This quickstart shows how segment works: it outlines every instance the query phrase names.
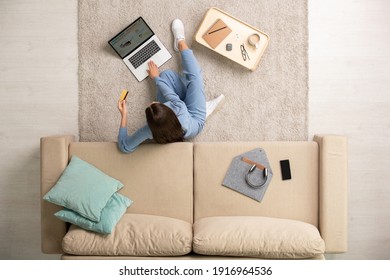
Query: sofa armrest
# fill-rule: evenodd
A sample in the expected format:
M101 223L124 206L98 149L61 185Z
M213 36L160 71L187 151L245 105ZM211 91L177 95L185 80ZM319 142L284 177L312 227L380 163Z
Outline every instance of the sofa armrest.
M43 253L56 254L63 253L62 248L62 240L66 232L66 223L58 219L54 215L54 213L62 209L62 207L57 206L42 199L43 196L55 185L68 163L68 154L69 144L75 141L75 137L70 135L64 135L62 136L56 136L42 137L40 140L40 168L41 188L41 249Z
M329 135L324 136L320 135L314 135L314 141L318 142L320 155L319 174L319 230L326 245L326 253L343 253L347 251L348 235L348 152L347 139L345 136Z

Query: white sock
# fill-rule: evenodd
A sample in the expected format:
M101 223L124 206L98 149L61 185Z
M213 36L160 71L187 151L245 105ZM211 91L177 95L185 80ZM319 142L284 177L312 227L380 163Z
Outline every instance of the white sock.
M224 99L226 97L222 94L219 96L218 97L206 102L206 119L212 114L221 103Z

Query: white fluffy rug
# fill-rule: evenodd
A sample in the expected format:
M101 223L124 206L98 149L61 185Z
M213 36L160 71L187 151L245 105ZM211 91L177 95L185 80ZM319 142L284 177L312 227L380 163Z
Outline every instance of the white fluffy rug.
M117 108L117 101L122 89L128 89L129 134L133 132L146 123L144 111L155 95L155 85L148 79L140 83L134 77L122 61L106 42L135 19L142 15L174 57L159 69L171 69L180 71L179 55L173 51L170 23L174 18L181 18L184 24L187 40L202 68L205 85L206 98L211 99L223 93L226 97L223 107L208 119L204 131L193 141L243 141L266 140L307 140L308 82L308 45L307 0L249 0L245 1L227 0L137 0L130 1L120 0L79 0L79 129L80 141L116 141L120 118ZM196 43L193 37L205 13L212 7L216 7L260 29L270 36L270 42L256 71L252 72Z

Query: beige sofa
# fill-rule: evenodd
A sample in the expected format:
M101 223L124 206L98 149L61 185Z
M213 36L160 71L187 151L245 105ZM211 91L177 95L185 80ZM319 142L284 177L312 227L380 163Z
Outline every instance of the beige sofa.
M61 221L52 215L62 207L41 200L42 252L50 254L62 254L62 259L124 258L128 259L157 258L180 258L184 259L203 258L247 257L264 258L305 258L324 259L323 253L341 253L347 251L347 194L348 178L347 139L341 135L315 136L314 141L274 142L188 142L163 145L153 144L143 144L134 153L126 154L119 152L115 142L75 142L73 136L53 136L41 138L41 196L45 195L54 185L66 167L72 155L76 155L125 184L119 192L135 201L127 210L110 235L103 235L87 231ZM273 170L273 177L261 203L221 185L233 157L255 148L261 148L266 151L269 162ZM282 181L279 160L290 159L292 179Z

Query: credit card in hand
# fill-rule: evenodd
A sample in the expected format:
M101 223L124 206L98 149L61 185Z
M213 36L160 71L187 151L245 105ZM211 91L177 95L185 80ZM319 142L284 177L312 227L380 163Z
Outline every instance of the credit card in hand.
M125 100L128 94L128 91L126 90L122 90L120 98L120 100Z

